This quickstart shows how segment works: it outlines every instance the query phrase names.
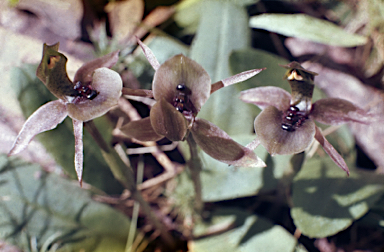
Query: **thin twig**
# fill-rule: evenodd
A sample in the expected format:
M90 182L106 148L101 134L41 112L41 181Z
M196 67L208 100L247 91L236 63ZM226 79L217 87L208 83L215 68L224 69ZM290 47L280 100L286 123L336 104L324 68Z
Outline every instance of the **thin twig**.
M169 233L165 226L157 219L152 210L149 204L145 201L140 192L137 188L134 179L134 173L131 167L126 165L114 149L109 147L103 138L94 124L93 121L89 121L85 128L92 130L91 135L99 139L95 139L96 143L100 146L102 154L106 162L109 166L115 178L127 189L131 192L131 197L140 204L146 216L154 226L158 230L160 231L160 235L166 244L171 248L175 246L175 242L173 238Z
M127 242L125 250L126 252L135 251L135 248L133 248L133 244L135 236L137 229L137 222L139 214L140 205L136 200L134 203L132 216L131 221L131 223L128 235ZM138 184L142 183L143 179L144 167L144 161L142 157L143 156L140 156L140 160L137 167L137 176L136 180Z

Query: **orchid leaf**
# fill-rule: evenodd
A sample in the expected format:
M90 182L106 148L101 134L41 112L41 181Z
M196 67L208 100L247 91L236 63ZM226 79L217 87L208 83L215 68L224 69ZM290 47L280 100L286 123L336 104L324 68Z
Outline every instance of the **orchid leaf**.
M179 26L184 27L184 32L190 34L195 33L198 28L201 15L201 12L204 0L185 0L180 2L176 6L175 20ZM259 2L254 0L215 0L218 2L226 2L240 6L244 6L254 4Z
M383 176L369 172L358 171L352 168L351 177L346 177L345 172L339 169L330 157L323 157L320 159L313 158L305 163L301 170L294 179L292 191L294 207L290 211L296 227L305 235L312 238L319 238L331 236L345 229L351 225L353 221L358 219L365 215L378 199L383 195L384 189Z
M255 215L251 215L243 211L235 209L216 210L212 215L209 222L198 223L194 229L194 234L203 236L204 232L215 228L216 227L229 227L225 231L217 235L204 237L190 242L191 251L194 252L206 251L219 252L254 252L256 247L258 251L283 251L281 252L295 251L295 247L297 246L297 240L289 232L279 225L275 225L266 219Z
M287 60L274 54L261 50L250 48L245 48L241 49L235 50L231 53L229 60L230 68L233 73L237 73L251 69L267 68L266 70L261 72L257 76L246 81L245 82L246 89L262 86L275 86L283 88L285 90L290 92L290 88L287 82L283 80L282 76L284 76L286 70L278 65L281 64L286 64L289 62Z
M134 138L141 141L156 141L161 139L165 137L164 136L158 135L154 130L151 124L150 117L146 117L146 118L140 120L134 121L132 121L122 127L121 130L123 133L129 137Z
M315 18L305 14L262 14L253 17L250 19L249 24L252 28L262 29L281 34L290 37L294 37L301 38L329 45L345 47L352 47L367 44L367 38L360 35L349 33L338 26L328 21Z
M0 192L7 199L2 201L0 207L0 239L15 244L24 251L31 251L31 244L36 240L36 251L41 249L42 245L50 240L52 245L56 243L60 245L57 251L124 251L130 221L126 216L110 207L92 200L90 192L81 188L72 181L67 180L53 173L47 173L37 166L24 163L17 159L7 159L3 154L0 158L0 169L2 181Z
M52 100L56 99L46 87L41 82L35 75L37 65L29 65L27 64L20 68L14 68L11 74L12 86L20 103L21 108L25 117L29 116L42 105ZM36 136L36 140L40 140L50 154L54 157L56 161L73 179L77 178L74 165L74 157L75 153L74 149L75 143L72 123L70 118L66 118L63 123L58 125L56 129L42 133ZM121 192L122 188L120 184L116 182L109 168L101 155L98 147L90 135L85 130L83 140L85 153L84 154L84 169L83 180L93 185L106 192L113 193L117 193ZM94 121L101 132L111 132L112 130L109 121L105 118L101 117L94 120ZM111 139L105 136L107 143Z
M191 48L190 57L201 65L207 71L213 83L227 78L234 74L253 69L250 67L242 71L233 73L230 71L228 63L229 57L232 51L237 49L246 48L249 44L250 32L247 28L248 17L245 8L230 2L224 1L202 1L199 26ZM243 84L239 83L221 89L213 93L204 105L199 113L199 117L210 121L229 134L239 134L239 132L247 132L251 133L253 131L252 122L257 113L252 106L245 104L237 99L233 99L238 93L238 86ZM213 13L220 13L220 15L213 15ZM258 67L263 68L264 66Z

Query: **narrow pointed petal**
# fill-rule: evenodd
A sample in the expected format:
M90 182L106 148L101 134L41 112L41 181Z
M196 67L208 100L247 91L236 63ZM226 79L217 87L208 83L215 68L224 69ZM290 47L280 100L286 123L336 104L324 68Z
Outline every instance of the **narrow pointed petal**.
M210 78L207 72L196 62L183 55L179 54L169 59L159 67L154 76L153 83L153 93L156 100L163 98L169 103L173 103L175 98L180 91L177 90L177 86L181 84L185 86L186 90L184 92L188 99L186 103L191 102L194 108L194 113L197 113L210 96L211 84Z
M194 139L201 149L213 158L230 165L246 167L266 167L265 163L251 150L239 144L230 138L228 134L219 128L215 125L204 119L196 118L191 130L192 135Z
M132 121L125 125L120 129L123 133L129 137L136 139L140 141L157 141L163 138L164 138L164 136L158 135L153 128L151 124L150 117L148 117L143 119L135 121Z
M267 68L263 68L261 69L256 69L245 71L227 78L222 80L224 86L228 86L234 84L247 80L256 75L262 71L266 69Z
M34 112L27 120L24 124L13 145L13 146L8 155L14 155L20 152L25 149L34 136L42 132L47 131L53 129L67 117L66 105L60 100L56 100L47 103L43 105Z
M77 81L81 81L84 84L91 82L93 73L96 69L104 67L109 68L110 68L116 64L118 60L119 56L119 51L115 51L115 52L110 53L102 57L98 58L86 63L79 68L76 73L73 82L76 83Z
M257 136L252 142L246 145L246 147L250 149L251 150L255 150L261 143L259 138Z
M74 119L80 120L85 122L95 118L103 115L109 111L112 107L116 106L121 95L122 85L122 80L119 74L116 72L107 68L99 68L94 71L92 79L92 87L97 90L98 94L95 98L91 100L87 99L82 100L76 103L69 103L67 104L69 116Z
M137 43L139 44L143 51L145 56L151 65L154 69L156 72L160 66L160 64L153 53L148 46L145 45L141 40L136 37Z
M350 172L348 167L344 160L341 156L327 140L321 132L321 131L316 125L315 127L316 131L315 138L321 145L322 146L324 150L340 168L346 172L348 176Z
M350 122L369 123L374 120L374 116L373 116L362 109L356 106L352 103L346 100L337 98L329 98L316 101L312 106L312 110L310 116L315 120L321 123L331 125L335 125Z
M82 185L83 165L83 122L75 119L73 119L73 126L75 141L75 156L74 160L75 168L78 180L80 184L81 187Z
M155 104L152 108L150 112L150 118L151 124L155 132L159 135L165 136L167 138L172 141L179 141L183 140L187 133L188 127L185 117L163 98Z
M256 75L262 71L266 69L267 68L263 68L261 69L255 69L247 71L242 72L233 76L227 78L217 82L211 85L211 94L216 91L223 87L238 83L246 80Z
M266 86L264 87L259 87L242 91L240 94L240 99L247 103L251 103L256 105L260 108L263 109L269 106L273 106L277 108L277 109L281 111L285 111L289 106L291 97L290 93L280 88L271 86Z
M283 113L272 106L269 106L262 111L255 119L255 131L261 143L271 155L282 155L299 153L303 151L312 143L315 133L315 125L312 119L305 120L301 126L294 131L287 131L282 129L282 123Z

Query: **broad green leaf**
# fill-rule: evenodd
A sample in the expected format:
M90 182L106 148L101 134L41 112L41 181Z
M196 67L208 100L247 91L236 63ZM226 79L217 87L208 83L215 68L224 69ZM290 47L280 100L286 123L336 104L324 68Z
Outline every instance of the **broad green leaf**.
M174 16L174 18L176 22L179 26L184 28L183 32L187 34L191 34L195 33L197 29L198 29L200 16L201 8L203 1L201 0L185 0L180 2L180 3L176 5L176 12Z
M225 210L221 210L214 213L209 223L200 223L195 226L195 235L203 235L205 231L211 229L210 230L229 227L226 231L217 235L213 235L203 238L191 241L188 245L191 252L201 252L205 251L216 252L243 252L266 251L279 251L283 252L294 251L297 245L297 240L285 229L278 225L274 225L264 218L249 214L240 210L232 209L227 209Z
M213 83L222 79L229 77L233 74L230 70L228 62L230 54L233 50L244 48L249 45L250 36L250 32L247 28L248 17L244 8L230 2L208 1L202 2L201 15L199 27L191 48L190 57L203 66L210 76ZM213 93L203 107L198 116L213 123L229 134L252 133L254 116L252 112L253 107L243 103L237 98L239 90L236 88L242 83L223 88Z
M358 225L371 227L384 229L384 197L382 196L380 200L379 200L371 207L370 211L359 220L357 221Z
M277 184L277 181L274 176L274 169L270 167L255 168L251 167L238 167L230 166L212 158L202 151L199 154L202 159L204 167L201 173L202 193L204 201L209 202L225 200L256 195L261 190L271 190L275 188ZM267 154L261 147L256 150L257 155L264 160ZM253 139L247 136L239 137L234 136L234 140L236 141L248 139L250 143ZM262 155L261 152L265 152Z
M290 37L294 37L301 38L325 44L344 47L351 47L363 45L367 42L367 38L359 35L350 33L344 30L340 27L330 22L312 17L305 14L260 14L262 15L255 16L250 19L249 25L253 28L263 29Z
M44 85L35 75L37 65L25 65L20 68L15 68L12 70L11 79L12 86L16 94L23 112L26 118L34 112L39 107L49 101L58 99L52 95ZM72 178L76 178L76 174L74 166L74 139L72 122L70 118L66 118L63 123L58 125L56 129L39 134L36 138L43 143L47 151L51 153L57 162ZM102 157L99 149L90 135L85 130L84 135L84 181L93 185L109 193L117 193L121 192L122 188L118 182L114 178L107 165ZM105 116L94 120L104 138L108 142L111 138L111 126Z
M186 28L182 31L185 33L189 33L190 34L195 33L199 26L200 14L202 10L203 6L203 0L183 0L185 1L180 1L180 3L176 5L176 12L174 16L176 22L180 26ZM259 1L251 0L215 0L218 2L226 2L237 5L242 6L253 4Z
M92 200L90 192L80 188L76 182L67 180L55 174L46 172L36 165L27 164L15 158L8 159L3 154L0 158L1 185L0 190L2 197L0 208L0 238L16 245L25 251L31 251L31 241L36 240L36 246L39 250L42 245L50 240L54 243L60 244L59 251L102 251L100 246L109 245L108 251L124 251L125 242L130 222L124 215L110 207Z
M380 198L384 191L384 180L383 176L367 172L358 171L352 168L350 177L346 177L345 173L337 167L329 157L324 157L320 159L312 159L305 163L301 170L294 179L292 191L294 207L290 211L296 227L306 236L319 238L331 236L345 229L351 225L353 221L358 219L365 215L375 202Z
M286 69L278 65L283 65L288 64L288 61L283 58L268 52L251 48L243 48L245 49L235 50L231 53L229 60L230 67L232 72L235 73L245 71L249 69L265 68L267 69L260 73L254 78L245 81L247 89L256 87L261 86L277 86L282 88L290 92L290 88L288 82L283 79Z

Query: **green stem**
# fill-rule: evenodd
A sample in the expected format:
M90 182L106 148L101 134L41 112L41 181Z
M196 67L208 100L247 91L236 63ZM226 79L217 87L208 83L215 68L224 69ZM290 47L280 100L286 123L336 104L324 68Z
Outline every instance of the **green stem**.
M188 165L195 190L195 209L199 214L203 210L202 189L200 174L202 169L202 164L198 154L197 145L194 139L193 138L192 134L189 134L186 140L189 146L191 156Z
M140 191L137 190L136 184L134 178L135 176L132 168L124 163L119 156L116 151L107 144L98 130L95 125L93 121L88 121L90 122L85 123L85 127L89 132L95 140L98 145L100 146L102 154L106 162L109 166L115 178L127 189L131 192L131 196L135 201L139 203L142 209L145 214L149 219L156 229L160 230L160 235L166 244L171 248L175 247L175 242L173 238L169 233L165 226L158 220L152 211L150 205L146 202L142 196Z

